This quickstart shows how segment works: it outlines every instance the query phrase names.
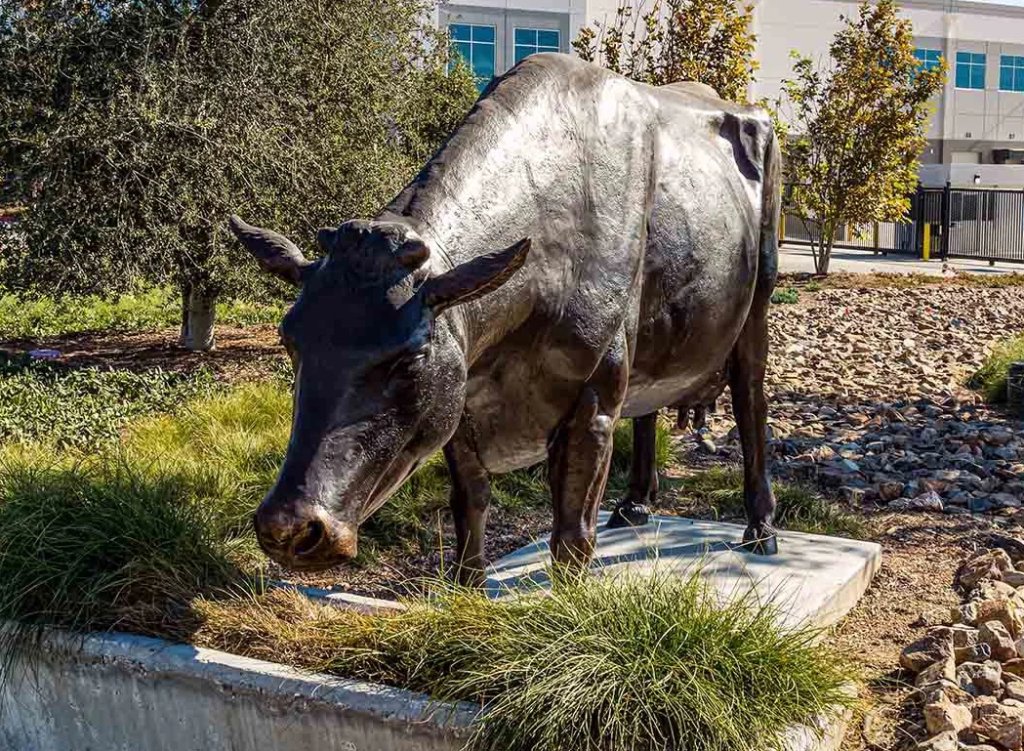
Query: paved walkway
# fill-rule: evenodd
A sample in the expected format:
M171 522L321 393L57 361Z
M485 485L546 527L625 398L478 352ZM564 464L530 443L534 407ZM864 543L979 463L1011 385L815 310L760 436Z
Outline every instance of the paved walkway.
M830 271L837 272L866 273L880 272L891 273L917 273L935 275L942 275L944 262L939 260L925 261L907 256L875 254L869 251L835 249L830 264ZM813 256L809 247L796 245L785 245L780 250L780 272L814 272ZM986 274L1024 273L1024 264L1000 263L990 266L988 262L963 259L950 259L944 264L958 272Z

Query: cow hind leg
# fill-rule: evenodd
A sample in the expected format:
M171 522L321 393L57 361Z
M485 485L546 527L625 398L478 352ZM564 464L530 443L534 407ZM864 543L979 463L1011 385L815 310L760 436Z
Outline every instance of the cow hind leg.
M591 561L596 543L597 513L605 490L612 452L614 427L620 413L628 380L624 334L605 355L589 381L583 387L575 405L552 436L549 449L548 468L554 515L554 522L550 548L555 563L561 569L583 569Z
M655 502L658 490L658 482L656 462L656 434L657 412L633 419L632 425L633 431L633 448L629 488L626 497L618 501L607 523L609 529L640 526L648 523L650 513L649 509Z
M745 545L752 553L769 555L777 553L777 537L772 523L776 504L772 489L767 465L765 436L767 419L767 405L764 393L764 383L768 345L767 318L767 304L754 306L734 348L731 358L729 379L734 411L742 447L744 463L744 499L748 523L743 539Z

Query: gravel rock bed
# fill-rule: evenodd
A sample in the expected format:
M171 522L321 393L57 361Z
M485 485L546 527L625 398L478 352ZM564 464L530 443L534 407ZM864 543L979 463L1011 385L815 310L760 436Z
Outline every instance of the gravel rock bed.
M769 370L770 447L776 476L831 488L855 504L886 505L893 510L1015 513L1024 503L1024 423L987 405L964 385L994 345L1024 330L1024 287L990 288L942 285L912 288L828 289L805 295L800 304L772 307ZM733 461L741 457L728 406L723 413L712 416L699 440L700 451Z

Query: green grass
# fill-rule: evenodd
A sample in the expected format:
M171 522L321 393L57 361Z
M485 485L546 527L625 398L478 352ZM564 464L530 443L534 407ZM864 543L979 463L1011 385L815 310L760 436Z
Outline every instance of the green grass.
M812 488L781 482L774 482L773 487L777 503L775 523L779 528L812 533L857 538L863 537L865 533L864 527L859 518L842 510L836 503L828 501ZM675 481L675 486L681 496L696 504L710 508L716 516L734 518L744 516L743 485L743 472L733 468L713 467L682 479Z
M969 385L973 388L981 391L989 402L996 403L1005 402L1007 397L1007 377L1009 365L1013 362L1024 361L1024 334L1010 340L995 348L986 359L981 368L970 378Z
M171 373L158 369L140 372L94 368L71 369L46 362L0 356L0 443L44 441L56 447L74 446L85 448L114 439L130 421L146 414L175 409L184 401L212 391L214 387L213 376L204 370L186 374Z
M143 419L127 429L120 442L95 450L55 450L47 444L8 445L0 456L0 618L31 624L50 624L77 629L118 626L143 631L157 629L172 607L179 607L195 594L237 579L244 572L255 573L264 563L250 530L251 514L276 475L290 426L288 394L272 384L244 386L229 394L196 400L176 413Z
M549 596L494 600L473 591L443 589L429 600L411 600L405 613L370 616L315 606L291 593L280 592L246 601L199 603L203 625L198 634L201 643L264 658L284 659L309 668L423 691L440 700L466 700L487 707L474 726L468 747L474 751L651 751L663 749L762 751L782 748L783 730L850 703L843 686L853 677L848 663L814 640L814 631L781 631L775 609L740 600L722 603L697 576L683 579L657 572L650 576L573 577L561 579Z
M0 295L0 339L35 339L95 331L136 331L178 326L181 319L180 293L168 288L151 288L143 291L107 298L96 296L28 297L11 293ZM229 299L217 305L217 320L222 323L241 325L279 322L285 306L282 302L256 303Z
M797 289L792 287L786 287L781 289L777 289L773 294L770 301L774 304L796 304L799 300L799 293Z

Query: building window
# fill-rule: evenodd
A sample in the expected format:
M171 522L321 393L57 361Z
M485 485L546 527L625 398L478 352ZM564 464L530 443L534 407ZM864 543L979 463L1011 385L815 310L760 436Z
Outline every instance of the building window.
M515 28L514 33L514 62L518 62L530 55L541 52L560 52L560 34L559 30L522 28Z
M448 29L452 39L453 45L469 66L476 80L478 88L481 92L495 75L496 47L495 40L495 27L489 25L449 24Z
M914 55L919 62L919 66L925 70L931 70L939 68L941 65L942 55L940 50L918 48L914 50Z
M1002 55L1000 59L1000 80L999 89L1002 91L1017 92L1024 92L1024 57L1014 56Z
M985 73L986 57L984 53L956 52L956 88L981 90L985 89Z

